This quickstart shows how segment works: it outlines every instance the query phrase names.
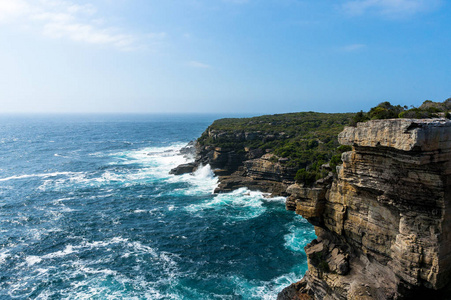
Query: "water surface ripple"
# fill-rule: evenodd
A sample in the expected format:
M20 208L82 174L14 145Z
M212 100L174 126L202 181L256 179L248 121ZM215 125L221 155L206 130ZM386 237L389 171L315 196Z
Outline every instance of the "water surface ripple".
M199 134L218 116L172 116L141 115L133 116L0 116L0 299L227 299L274 299L281 288L301 278L306 269L306 258L302 248L315 236L312 227L300 217L284 210L284 198L265 199L260 192L240 189L231 193L218 195L211 194L218 182L207 165L193 175L174 176L167 173L171 168L188 160L176 151Z

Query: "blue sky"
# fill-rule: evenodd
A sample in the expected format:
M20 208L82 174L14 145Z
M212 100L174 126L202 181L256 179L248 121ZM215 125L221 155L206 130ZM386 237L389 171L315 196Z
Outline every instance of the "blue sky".
M301 111L340 112L367 110L383 101L406 105L419 105L425 100L442 101L451 96L451 3L444 0L155 0L0 0L0 112L58 112L241 113L266 114Z

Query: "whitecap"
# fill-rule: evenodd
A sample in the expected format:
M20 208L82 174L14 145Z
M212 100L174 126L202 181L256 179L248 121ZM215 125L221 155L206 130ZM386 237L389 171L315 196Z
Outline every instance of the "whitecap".
M279 276L267 281L255 280L249 280L244 278L240 276L231 276L226 280L232 283L235 287L235 293L242 296L245 299L260 299L269 300L276 299L279 292L284 288L295 282L299 281L303 276L306 270L306 268L302 265L297 265L291 269L289 273L283 274Z
M284 237L285 242L284 244L285 248L291 251L298 252L304 252L304 247L315 238L315 234L313 228L307 224L309 223L305 219L300 216L296 216L293 221L286 225L289 233L285 234Z
M62 175L68 175L81 174L78 172L55 172L53 173L46 173L30 174L16 175L4 178L0 178L0 182L4 182L5 181L21 179L37 177L44 178L54 177Z
M219 194L208 200L200 204L191 204L184 209L191 213L199 213L199 212L215 210L227 216L228 218L236 220L248 220L259 216L266 212L267 208L263 206L264 200L263 193L256 191L251 191L246 188L241 188L229 193Z
M218 178L214 174L209 164L205 166L200 166L194 173L190 174L177 175L173 175L167 179L167 183L174 183L183 182L188 183L189 187L175 189L172 191L177 193L175 194L187 195L185 196L208 194L212 194L217 186L219 182Z
M96 248L107 247L111 245L121 243L125 243L129 240L120 236L119 237L115 237L111 239L103 241L84 242L79 246L77 246L77 248L81 247L82 248L87 248L92 249Z
M5 263L7 258L11 256L9 255L8 251L3 251L5 252L0 253L0 264L4 264Z
M37 263L39 263L43 260L38 256L27 256L25 259L25 260L28 265L28 266L32 266Z
M50 259L62 257L66 256L75 252L74 247L71 245L66 245L65 249L61 251L58 251L41 256L42 259Z
M188 183L187 187L179 192L184 195L189 195L212 194L218 183L218 179L214 175L209 165L201 167L193 174L186 174L179 176L169 174L171 169L181 164L188 163L191 159L181 154L179 150L184 144L179 143L163 147L149 147L136 150L125 151L103 155L109 157L113 160L108 164L115 167L100 172L98 171L90 173L82 172L63 172L40 174L18 175L0 179L0 181L33 177L41 177L44 179L38 189L44 191L56 189L57 190L73 187L75 185L81 187L93 187L97 188L107 186L111 184L119 184L125 186L130 186L138 184L147 184L152 182L164 180L169 183ZM136 167L124 167L127 165L136 165ZM67 175L64 177L60 177L54 178L58 175ZM99 153L93 153L92 156L99 156Z
M169 171L176 166L187 162L187 158L183 157L178 150L184 145L178 143L164 147L149 147L136 150L125 151L103 155L111 158L113 160L108 165L115 166L114 170L108 169L102 172L88 173L65 172L50 174L37 174L16 176L0 179L4 181L14 179L40 176L46 179L51 176L64 174L70 176L67 178L52 178L52 180L44 180L39 189L44 191L50 188L64 188L76 185L87 187L99 187L111 184L120 184L127 186L155 181L156 180L167 179L174 176L169 174ZM139 168L125 168L126 165L137 165ZM92 153L91 156L101 156L101 153Z

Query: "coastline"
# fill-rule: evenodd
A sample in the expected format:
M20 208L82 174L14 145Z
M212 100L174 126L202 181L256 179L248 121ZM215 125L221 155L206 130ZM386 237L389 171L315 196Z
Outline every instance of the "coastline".
M193 169L205 163L212 164L220 183L215 193L228 192L244 186L249 188L287 197L286 209L295 211L315 226L317 237L306 248L309 270L301 281L293 284L279 293L278 300L299 299L372 299L395 299L430 294L442 300L449 293L451 266L441 252L450 250L446 231L440 224L448 222L446 211L447 195L443 193L447 180L447 166L451 159L451 153L446 150L451 144L451 123L443 119L414 120L410 119L373 120L347 128L338 136L341 144L352 146L352 151L342 154L343 165L337 167L338 174L330 173L325 179L319 180L311 187L288 180L281 160L269 151L255 158L249 158L253 155L250 149L238 154L234 150L197 144L194 148L196 156ZM415 226L433 226L439 235L435 238L416 230ZM427 192L436 194L436 202L425 205L408 203L420 203L428 200ZM411 176L421 178L422 186L412 185ZM439 272L428 256L436 257L435 261L441 266ZM406 170L413 173L404 178ZM362 213L356 207L366 207ZM427 250L428 257L420 254ZM391 169L385 169L387 165L392 165ZM412 240L412 234L418 238ZM354 224L362 224L356 228Z

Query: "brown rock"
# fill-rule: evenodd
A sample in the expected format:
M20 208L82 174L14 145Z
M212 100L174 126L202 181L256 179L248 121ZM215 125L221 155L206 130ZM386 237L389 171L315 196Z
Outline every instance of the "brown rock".
M343 165L338 168L338 177L328 186L309 188L291 185L288 191L291 195L287 200L287 208L307 218L315 227L319 239L306 246L309 271L304 280L308 291L317 299L413 299L427 295L433 299L450 299L451 272L451 122L443 120L415 120L396 119L370 121L366 123L359 123L357 127L347 127L339 136L339 142L353 146L353 150L342 155Z

